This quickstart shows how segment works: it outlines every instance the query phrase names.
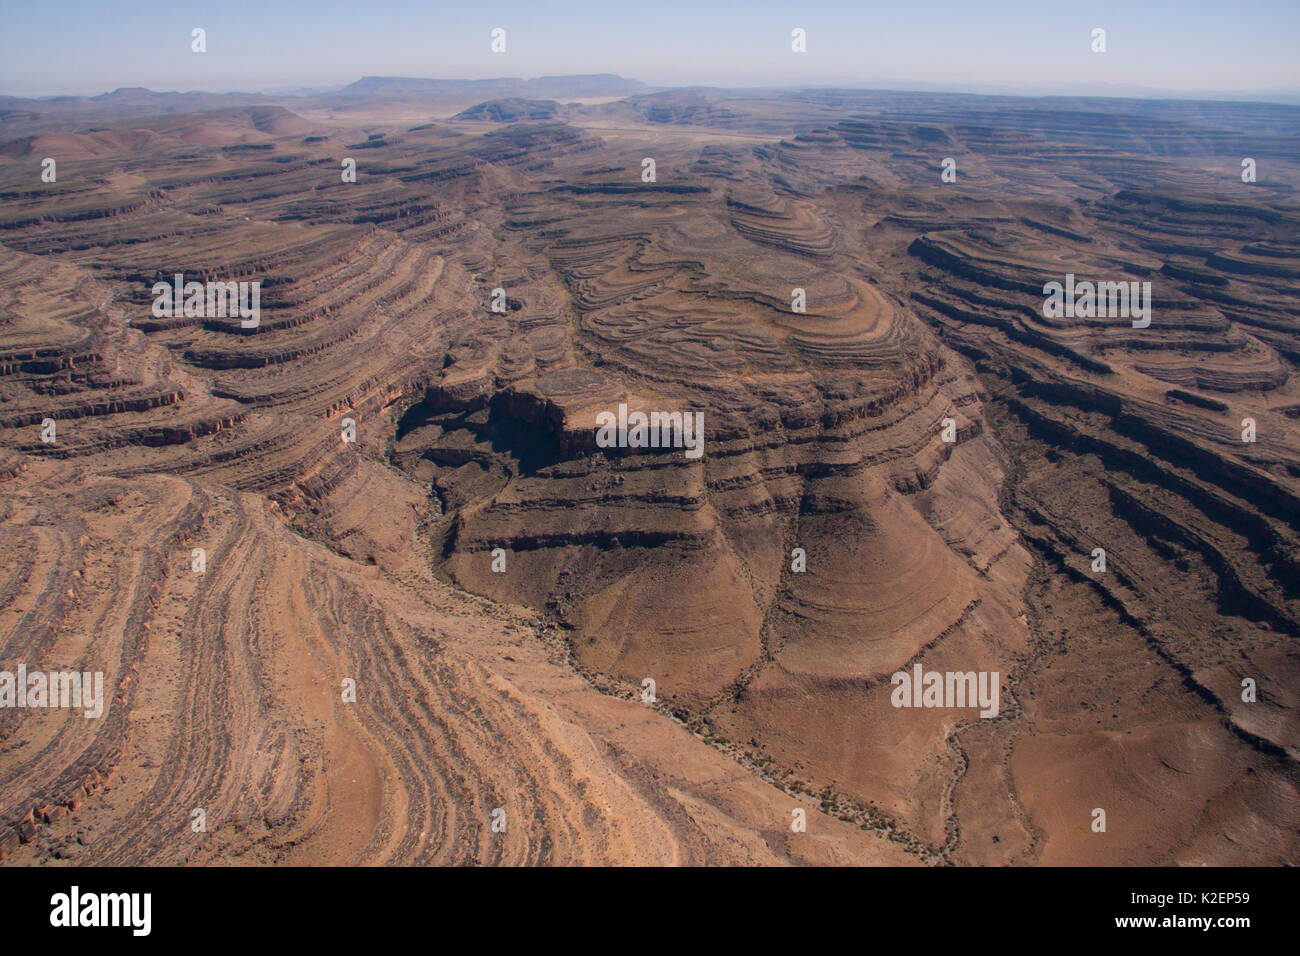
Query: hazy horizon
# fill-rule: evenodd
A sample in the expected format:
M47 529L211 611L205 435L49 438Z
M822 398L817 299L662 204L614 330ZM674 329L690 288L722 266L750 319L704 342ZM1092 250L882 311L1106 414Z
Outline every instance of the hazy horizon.
M143 89L156 94L185 94L292 96L322 95L341 90L363 79L372 78L450 82L533 81L548 77L555 78L608 75L624 80L644 83L648 92L678 89L709 89L740 92L755 91L835 90L903 92L1019 98L1073 98L1259 102L1300 106L1300 89L1224 91L1206 90L1173 91L1120 85L1038 92L1031 88L988 86L959 87L948 84L913 84L887 79L856 81L773 84L652 84L638 77L619 74L593 74L571 73L530 76L415 76L400 74L370 74L335 83L307 85L303 84L253 88L248 87L160 88L120 84L111 88L40 94L16 94L0 90L0 97L47 100L69 97L91 98L110 95L121 90Z
M1293 49L1300 30L1300 5L1275 0L1253 6L1251 16L1219 3L1199 2L1060 4L1048 9L1020 0L981 10L947 0L903 10L881 3L791 3L702 4L668 0L649 6L570 2L561 13L514 2L488 2L465 12L447 5L393 0L356 10L337 4L232 1L221 4L144 0L126 9L100 7L85 0L53 0L38 7L19 6L7 12L8 28L0 39L0 93L12 96L94 95L129 86L161 91L259 92L344 86L364 76L476 79L612 73L658 87L852 87L1015 95L1149 96L1154 98L1293 97L1300 93L1300 69ZM206 53L191 52L191 30L206 30ZM491 52L491 30L506 30L506 52ZM791 51L791 30L806 30L806 53ZM1092 52L1092 30L1106 30L1106 52Z

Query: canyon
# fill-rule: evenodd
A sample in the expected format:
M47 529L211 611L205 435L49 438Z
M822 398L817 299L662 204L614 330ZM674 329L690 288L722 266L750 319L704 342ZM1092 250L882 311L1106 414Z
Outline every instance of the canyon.
M1224 102L1015 98L852 90L651 90L615 77L453 83L369 77L333 95L118 93L97 99L0 100L0 669L104 671L103 717L0 709L0 857L12 864L364 864L1277 865L1298 863L1300 554L1300 106ZM260 287L260 317L155 312L153 286L185 280ZM619 408L702 416L701 446L610 447L598 437ZM891 704L894 674L992 675L991 711ZM1146 289L1147 326L1126 314L1044 308L1045 285L1070 275Z

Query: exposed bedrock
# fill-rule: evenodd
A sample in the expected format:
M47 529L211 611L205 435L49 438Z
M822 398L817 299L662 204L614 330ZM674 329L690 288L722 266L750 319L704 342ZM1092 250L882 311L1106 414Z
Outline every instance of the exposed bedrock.
M32 185L41 139L0 146L0 498L2 663L102 668L113 704L105 721L0 713L0 856L36 864L66 852L104 863L1295 863L1297 636L1300 625L1300 402L1292 118L1225 105L1114 103L1114 119L1064 103L1030 103L1006 116L968 99L808 90L796 95L657 94L593 106L490 102L467 118L362 130L357 116L316 123L240 110L135 120L109 131L58 134L59 182ZM260 281L261 316L154 314L151 286L178 273L193 281ZM895 707L891 675L924 671L997 675L998 707ZM1136 311L1048 312L1043 287L1067 277L1124 286ZM598 424L620 413L658 415L660 447L604 447ZM1249 127L1269 174L1246 187L1229 152ZM674 444L673 424L699 414L702 445ZM789 832L791 808L809 808L809 833ZM343 183L338 163L355 150L361 175ZM1108 835L1088 829L1095 806L1109 810ZM946 156L958 157L957 183L938 178ZM206 837L189 829L193 809L207 809ZM498 807L510 816L504 836L488 824Z

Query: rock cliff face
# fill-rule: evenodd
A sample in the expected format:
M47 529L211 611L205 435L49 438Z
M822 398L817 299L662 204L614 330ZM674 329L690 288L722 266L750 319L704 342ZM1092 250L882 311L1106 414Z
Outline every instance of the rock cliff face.
M1297 631L1300 627L1299 245L1287 114L1175 110L1144 134L1138 113L1107 126L1077 105L968 113L972 101L813 93L771 98L704 93L650 95L590 108L501 99L436 124L315 128L269 107L167 118L107 134L59 133L78 154L44 185L29 146L0 146L0 534L9 565L0 581L0 665L103 670L111 702L104 719L0 709L0 854L28 863L53 855L98 862L1295 863ZM261 317L152 315L150 287L179 273L188 281L260 281ZM894 707L891 674L924 671L997 673L999 710ZM703 453L598 444L601 414L634 411L703 415ZM1151 285L1149 326L1124 315L1048 315L1043 286L1066 278ZM1234 130L1245 125L1270 173L1242 184ZM809 810L807 833L790 832L791 809ZM1093 808L1107 808L1108 833L1090 832ZM944 157L957 157L957 182L940 180Z

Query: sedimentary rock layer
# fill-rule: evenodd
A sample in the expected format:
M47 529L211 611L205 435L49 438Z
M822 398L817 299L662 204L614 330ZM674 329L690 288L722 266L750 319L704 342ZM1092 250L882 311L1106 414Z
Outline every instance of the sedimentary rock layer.
M660 93L591 108L499 99L451 118L413 124L370 110L328 120L257 107L120 122L112 131L25 131L0 148L0 510L8 568L0 585L0 664L104 671L110 702L104 718L0 709L0 849L7 861L386 863L1295 863L1300 396L1296 395L1298 222L1286 111L1241 116L1270 175L1242 184L1222 112L1176 109L1146 136L1131 115L1109 128L1068 102L1052 117L1039 104L962 119L963 102L813 93L770 98ZM998 712L894 706L892 674L923 671L997 674ZM600 415L630 411L703 416L702 455L677 447L607 447L597 440ZM1150 286L1149 326L1126 315L1049 313L1043 286L1067 277ZM183 280L260 283L260 316L155 314L153 285ZM56 183L40 183L36 153L64 150ZM1107 833L1089 828L1096 807L1108 811Z

